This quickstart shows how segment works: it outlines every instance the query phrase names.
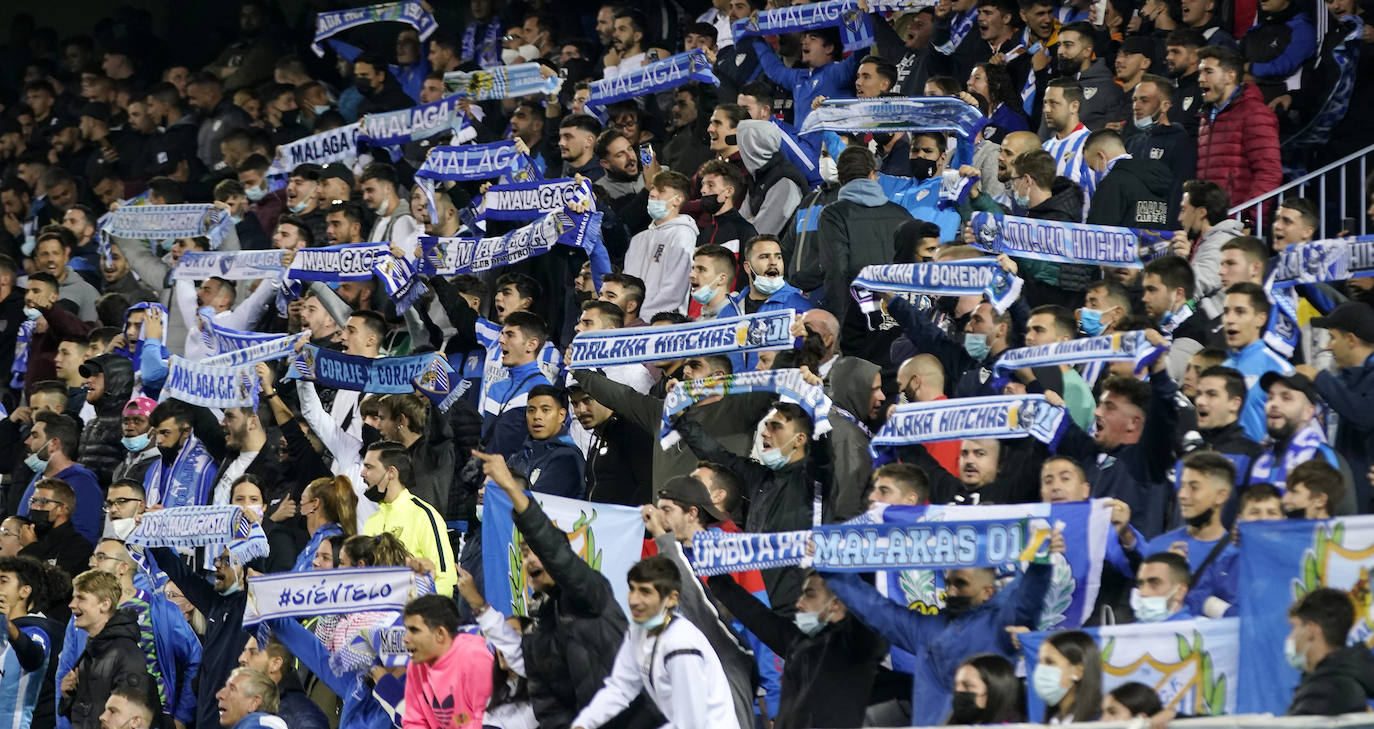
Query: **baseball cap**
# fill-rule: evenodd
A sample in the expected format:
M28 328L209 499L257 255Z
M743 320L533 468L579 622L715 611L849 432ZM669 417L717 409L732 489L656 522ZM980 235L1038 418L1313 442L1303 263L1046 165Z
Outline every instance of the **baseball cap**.
M724 521L727 517L713 505L708 488L699 480L690 476L675 476L663 484L658 490L657 499L670 499L686 507L694 506L706 513L715 521Z
M91 102L83 106L80 113L81 117L89 117L101 122L108 123L110 118L110 109L107 103L100 102Z
M293 168L289 175L291 177L301 177L308 180L315 181L322 179L322 170L321 166L313 163L304 163Z
M1297 373L1287 375L1272 371L1263 375L1260 380L1261 388L1267 393L1273 384L1280 383L1291 389L1302 392L1314 405L1322 402L1311 380L1305 376Z
M1374 342L1374 307L1362 302L1354 301L1348 301L1338 306L1325 316L1314 317L1311 321L1312 326L1329 329L1338 329L1349 332L1361 340L1367 342Z
M1125 38L1119 51L1124 54L1138 54L1153 58L1155 54L1156 46L1148 37L1138 35Z
M340 163L330 163L322 166L320 172L320 179L338 179L343 181L351 188L355 185L355 178L352 172L347 165Z
M148 397L144 396L136 396L129 400L124 407L122 412L122 416L134 416L149 417L156 405L155 401Z

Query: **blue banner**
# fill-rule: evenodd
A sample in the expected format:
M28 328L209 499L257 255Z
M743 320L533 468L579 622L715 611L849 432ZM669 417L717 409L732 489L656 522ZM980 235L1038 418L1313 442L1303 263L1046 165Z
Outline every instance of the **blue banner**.
M268 342L275 342L281 335L274 333L247 332L228 328L215 323L207 308L197 312L202 338L211 353L220 354L244 349Z
M829 0L825 2L802 5L791 5L755 13L752 17L735 21L732 25L733 37L737 43L748 37L797 33L828 27L839 26L843 50L847 53L871 46L874 42L872 28L867 13L860 10L856 0Z
M234 407L257 408L259 381L251 366L214 366L190 361L173 354L168 361L168 372L162 391L163 397L174 398L191 404L220 409Z
M538 181L493 185L480 195L474 206L477 220L505 220L524 221L538 218L547 213L564 209L567 205L590 197L590 191L585 183L580 187L574 179L562 178Z
M953 569L1000 566L1012 562L1048 559L1048 541L1051 531L1050 525L1043 520L1009 519L927 523L914 522L906 523L888 522L878 525L853 524L823 525L814 529L815 552L812 558L813 567L825 571L845 571L868 572L898 569Z
M458 132L466 122L459 106L461 97L454 95L434 102L396 111L367 114L360 121L361 128L356 139L377 146L397 146L426 139L448 132Z
M1024 282L1018 277L1004 271L995 259L954 260L909 264L872 265L863 267L852 283L853 295L867 311L871 309L869 292L874 291L907 294L922 294L934 296L972 296L985 295L998 312L1005 312L1020 295Z
M298 281L322 281L326 282L365 281L373 278L376 266L384 259L391 257L389 243L371 243L345 244L316 248L310 247L298 249L288 270L289 278Z
M639 508L584 501L539 493L530 493L554 525L566 532L574 553L606 577L621 607L629 615L627 572L640 559L644 529ZM484 596L489 604L507 616L531 614L530 606L533 590L529 587L521 552L523 538L514 527L511 501L502 489L488 483L483 502L481 523L483 548Z
M578 334L568 347L568 369L589 369L624 364L643 363L697 356L743 352L792 349L794 342L790 329L795 313L792 309L774 311L667 326L584 332Z
M514 173L523 167L527 158L516 150L514 142L507 141L493 143L456 146L439 146L431 149L422 166L415 174L417 178L440 181L483 181Z
M1053 447L1062 435L1068 421L1065 408L1049 405L1043 395L1026 395L969 397L946 400L901 404L890 412L887 420L870 443L870 451L876 462L888 459L890 450L909 444L962 439L997 439L1033 437Z
M720 85L703 50L697 49L654 62L636 70L620 74L612 78L591 82L591 95L586 104L595 107L602 107L611 103L668 90L695 81L715 85Z
M659 444L666 451L681 439L672 426L674 416L696 403L711 397L754 392L776 393L781 401L796 404L805 410L813 422L813 437L818 438L831 431L829 415L832 404L823 387L806 383L800 369L739 372L725 377L713 377L681 382L665 395Z
M415 378L435 388L447 388L452 368L443 356L433 352L408 356L372 358L346 354L306 344L293 360L286 374L286 379L305 379L314 381L321 386L379 394L408 393L413 392Z
M1298 670L1291 668L1284 658L1284 642L1291 630L1286 609L1304 595L1320 586L1350 591L1355 601L1356 620L1347 642L1374 647L1374 610L1370 594L1370 573L1374 560L1374 516L1356 516L1324 520L1286 520L1239 523L1239 583L1245 587L1239 593L1241 659L1239 676L1240 696L1235 710L1244 713L1284 713L1300 677Z
M1050 221L982 212L975 212L971 220L978 247L996 253L1004 253L1019 258L1060 263L1076 263L1133 268L1144 267L1137 253L1140 238L1132 228Z
M610 272L609 260L601 241L601 213L573 213L561 210L542 215L542 219L500 236L484 238L446 238L427 236L419 237L422 253L418 268L421 274L449 276L460 273L474 273L489 270L545 254L555 245L566 245L581 248L594 258L593 265L602 274Z
M277 249L264 250L214 251L205 252L192 250L184 252L172 270L172 280L203 280L214 277L230 280L253 280L279 277L287 270L283 263L284 251Z
M435 19L418 0L401 1L335 11L317 13L314 39L311 48L319 56L324 57L323 41L346 30L379 22L402 22L415 28L421 41L427 40L438 27Z
M828 100L808 114L800 132L804 134L820 131L852 134L930 131L954 132L970 141L988 122L976 108L957 98L951 97L886 97L877 99L838 99Z
M362 125L356 122L345 126L317 133L277 147L275 155L267 174L271 176L289 175L292 170L299 165L307 163L321 165L339 162L351 162L357 156L357 141Z
M691 556L693 571L699 576L711 576L757 569L761 570L802 565L809 559L807 552L812 538L811 530L758 533L727 532L713 529L701 529L694 535Z
M447 92L476 101L496 100L534 95L548 96L557 93L561 85L561 81L551 68L539 63L532 62L515 65L498 66L474 72L452 71L444 74L443 79Z
M1236 713L1237 697L1241 687L1241 667L1240 620L1233 618L1140 623L1084 629L1097 641L1102 661L1102 691L1104 695L1125 683L1138 682L1154 688L1165 708L1186 716L1212 716ZM1040 647L1051 632L1034 632L1020 635L1021 653L1028 667L1035 665ZM1029 717L1043 717L1044 705L1034 691L1027 691Z

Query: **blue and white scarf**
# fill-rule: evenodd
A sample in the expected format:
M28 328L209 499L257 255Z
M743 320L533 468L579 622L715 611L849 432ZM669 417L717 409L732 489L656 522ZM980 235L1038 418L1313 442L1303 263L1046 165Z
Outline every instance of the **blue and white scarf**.
M872 26L868 15L860 10L855 0L828 0L824 2L802 5L792 5L759 12L752 16L734 22L731 28L736 44L745 38L803 32L835 26L839 26L843 51L849 53L871 46L874 42Z
M900 294L921 294L933 296L974 296L985 295L999 313L1004 312L1019 298L1024 282L1018 277L1004 271L995 259L971 259L967 260L865 266L854 280L852 286L854 296L865 313L875 310L870 292L876 291Z
M429 399L440 412L446 413L456 402L464 397L473 384L473 380L448 378L448 383L441 383L438 378L428 378L428 381L417 378L412 382L418 391Z
M385 611L379 620L370 625L352 627L352 635L345 637L347 642L331 655L329 661L330 670L341 676L353 672L367 670L376 663L386 667L406 667L409 663L409 653L404 645L405 630L403 614L398 611ZM405 711L403 705L398 715Z
M365 281L373 278L376 266L381 260L391 257L389 244L384 242L372 243L344 244L318 248L303 248L297 251L288 272L289 278L298 281L317 281L328 282Z
M588 107L602 107L615 102L670 90L694 81L719 86L719 81L712 71L704 51L696 49L653 62L641 68L620 74L612 78L591 82L591 95L586 103Z
M283 264L283 251L276 249L263 250L217 251L204 252L198 251L186 251L178 260L171 273L172 280L203 280L214 277L229 280L254 280L268 278L279 278L286 268Z
M500 18L492 18L483 23L470 21L463 32L460 61L475 61L484 69L501 65L500 53L503 28ZM483 37L479 43L476 37L478 27L484 28Z
M147 331L150 317L159 320L161 331L165 334L168 330L169 321L167 308L160 303L152 302L139 302L126 309L123 319L124 329L127 329L128 320L131 314L141 311L145 312L144 317L140 323L137 338L132 342L128 342L124 348L116 348L115 352L129 358L134 363L135 371L140 367L142 348L147 339ZM165 360L169 357L164 343L159 354L160 359ZM209 320L208 316L202 320Z
M507 181L524 182L540 180L541 176L529 156L518 152L513 141L486 144L454 146L438 146L430 150L422 166L413 176L426 198L431 219L437 219L438 215L434 195L436 183L482 181L503 178Z
M1266 285L1269 290L1291 287L1302 284L1334 282L1364 277L1374 276L1374 234L1365 236L1319 240L1289 246L1278 254Z
M436 389L447 387L452 368L441 354L433 352L399 357L371 358L337 352L308 344L293 358L285 379L308 379L321 386L379 394L409 393L413 391L415 378Z
M191 361L174 354L168 359L168 373L161 393L166 397L173 398L195 405L220 409L236 407L245 408L257 408L259 381L251 365L241 365L217 366Z
M243 619L244 626L251 626L268 620L342 614L369 611L401 611L409 601L434 592L434 580L405 567L376 567L372 568L348 568L254 575L247 581L248 598Z
M603 275L610 272L609 259L601 240L601 212L575 213L560 210L545 214L542 219L500 236L484 238L447 238L423 236L419 239L422 253L419 269L421 274L449 276L461 273L474 273L489 270L545 254L558 244L582 248L592 258L593 268Z
M693 571L699 576L715 576L756 569L762 570L806 564L808 560L807 550L812 537L812 530L800 530L764 533L748 533L728 532L712 529L701 529L694 535L691 557Z
M790 349L795 345L790 329L795 313L792 308L667 326L580 332L568 346L568 369L591 369L619 365L723 354Z
M356 137L356 142L365 142L374 146L385 147L399 146L433 137L445 133L459 133L467 121L459 106L460 96L453 95L433 102L395 111L367 114L359 121L360 129Z
M1168 347L1151 345L1144 331L1134 330L1099 336L1082 338L1005 350L993 365L993 389L998 390L1008 381L1010 373L1016 369L1078 364L1082 363L1127 361L1132 363L1136 374L1143 372L1160 356L1167 353Z
M223 367L249 365L283 358L293 354L295 342L303 336L308 339L311 331L307 329L297 334L289 334L262 341L240 349L229 350L203 360L199 364L206 366L219 366Z
M954 52L974 26L979 9L975 6L957 18L951 21L950 38L945 42L935 47L936 52L947 56L953 54Z
M681 440L673 425L674 417L694 404L710 397L756 392L776 393L781 401L796 404L806 411L813 423L813 437L818 438L831 430L829 415L833 405L822 386L807 384L798 368L777 370L743 372L723 377L711 377L682 382L668 392L664 400L659 444L665 451Z
M233 351L242 350L263 343L276 341L281 335L274 333L247 332L229 328L215 323L209 312L209 308L205 307L197 313L202 337L207 348L214 354L222 354Z
M145 513L126 541L145 548L177 548L226 547L234 558L240 562L268 556L269 550L267 539L261 525L249 519L241 506L179 506Z
M417 270L416 264L410 258L389 256L379 260L374 268L374 275L381 281L384 290L394 303L398 313L404 314L428 289L416 274Z
M102 231L103 235L132 239L165 240L183 238L207 237L211 249L218 249L224 236L235 227L229 212L210 204L179 204L175 205L139 205L123 207L113 212Z
M799 133L803 135L818 131L852 134L933 131L953 132L970 141L986 125L987 120L976 108L955 97L885 97L877 99L842 99L828 100L808 114Z
M16 338L15 352L11 370L10 388L17 390L24 387L29 357L29 348L33 333L36 327L36 320L26 320L20 323Z
M586 182L579 186L574 179L561 178L539 181L493 185L475 201L476 220L507 220L524 221L538 218L549 212L561 210L568 205L591 197L590 184Z
M267 173L269 177L286 176L299 165L307 163L321 165L340 162L349 164L357 157L357 142L361 127L361 123L356 122L348 125L310 135L289 143L278 146L272 163Z
M405 23L415 28L421 41L427 40L437 29L437 22L418 0L404 0L400 2L387 3L335 11L317 13L314 40L311 47L317 56L324 57L323 41L346 30L375 23L392 21Z
M975 397L902 404L891 411L887 420L870 443L870 452L876 463L891 460L891 450L906 445L938 441L968 439L1004 439L1031 436L1049 445L1053 449L1068 423L1066 408L1049 405L1043 395Z
M1314 419L1305 425L1293 435L1280 459L1275 458L1274 448L1276 444L1272 438L1265 443L1265 449L1256 459L1250 473L1250 483L1271 483L1281 491L1285 491L1288 474L1300 464L1322 456L1321 451L1327 444L1325 436L1318 420Z
M192 434L183 445L170 467L165 466L162 458L154 461L145 479L146 501L149 505L160 505L166 508L197 505L208 501L217 468L214 461L201 441Z
M543 65L534 62L514 65L499 66L486 70L472 72L452 71L444 74L443 82L448 93L478 101L496 100L534 95L548 96L557 93L561 85L561 79L556 75L546 76L542 73Z
M1034 260L1061 263L1080 263L1140 269L1143 265L1137 254L1138 235L1130 228L1049 221L982 212L975 212L971 220L978 247L996 253L1006 253L1012 256Z

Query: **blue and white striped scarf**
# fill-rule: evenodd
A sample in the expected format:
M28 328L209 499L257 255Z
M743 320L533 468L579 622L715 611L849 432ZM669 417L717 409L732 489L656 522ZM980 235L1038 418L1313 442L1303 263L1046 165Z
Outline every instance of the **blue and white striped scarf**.
M667 326L580 332L568 346L568 369L591 369L626 364L642 363L699 356L791 349L794 344L790 329L795 312L792 308Z
M146 512L126 541L147 548L165 547L172 548L225 547L235 559L241 562L268 556L269 549L266 537L261 525L250 520L240 506L198 506L181 506Z
M1059 263L1075 263L1133 268L1144 267L1137 254L1139 236L1134 229L1114 226L1068 223L981 212L975 212L971 219L977 247L995 253L1002 253L1021 258Z
M722 377L711 377L682 382L668 392L664 400L659 445L666 451L679 441L680 436L673 427L673 418L692 405L710 397L756 392L776 393L781 401L796 404L805 410L814 424L813 437L818 438L831 430L829 415L834 406L822 386L807 384L798 368L781 370L749 371Z
M970 140L987 124L987 119L974 107L959 99L951 97L885 97L877 99L840 99L828 100L808 114L799 133L803 135L818 131L827 131L849 134L932 131L953 132Z
M876 310L870 292L876 291L903 294L922 294L934 296L974 296L985 295L999 313L1004 312L1019 298L1024 282L1018 277L1004 271L995 259L973 259L968 260L865 266L851 284L854 295L864 313Z
M901 404L891 411L887 420L870 443L870 451L875 464L892 460L892 450L906 445L936 441L967 439L1004 439L1031 436L1054 448L1069 422L1065 408L1050 405L1042 395L973 397Z
M10 388L17 390L24 387L26 374L29 358L29 350L31 339L36 327L36 320L26 320L20 323L16 338L15 352L11 370Z
M731 30L735 42L740 43L743 38L804 32L829 27L839 26L843 51L849 53L871 46L874 42L872 27L868 15L860 10L855 0L828 0L824 2L801 5L790 5L759 12L752 16L733 22Z
M591 82L591 96L585 104L589 107L599 108L615 102L669 90L693 81L715 85L720 85L703 50L697 49L651 63L639 69L620 74L611 78Z
M208 365L202 362L194 362L174 354L168 359L168 373L162 388L163 396L200 406L220 409L231 408L257 408L260 384L252 365Z
M978 9L976 6L951 21L950 39L935 47L936 52L945 55L952 55L957 48L972 29L977 18Z
M286 144L279 145L267 173L268 177L286 176L299 165L307 163L321 165L339 162L350 163L357 157L357 142L361 127L361 123L356 122L348 125L310 135Z
M454 95L436 101L401 110L368 114L361 119L356 141L382 147L395 147L422 140L446 133L458 133L466 124L466 117L462 114L459 103L462 97Z
M373 358L342 353L307 344L294 357L285 379L308 379L321 386L379 394L409 393L413 391L416 378L427 385L436 388L447 388L452 368L441 354L431 352L406 356Z
M548 96L557 93L561 85L561 79L555 75L546 77L541 70L545 67L540 63L531 62L515 65L499 66L476 72L452 71L445 74L443 80L448 93L478 101L496 100L534 95Z
M437 29L437 22L418 0L404 0L402 1L341 10L317 13L314 40L311 47L317 56L324 57L323 41L346 30L379 22L402 22L415 28L421 41L427 40Z
M1047 344L1010 349L1003 352L993 366L993 390L999 390L1008 381L1010 373L1016 369L1076 364L1092 362L1108 362L1123 361L1132 362L1135 374L1141 373L1160 356L1168 352L1168 346L1158 347L1150 344L1144 331L1134 330L1099 336L1081 338Z

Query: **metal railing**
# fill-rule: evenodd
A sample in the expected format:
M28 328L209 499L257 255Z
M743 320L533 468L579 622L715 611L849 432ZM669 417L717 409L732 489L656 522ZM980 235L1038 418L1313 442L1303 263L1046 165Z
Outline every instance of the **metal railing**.
M1168 723L1169 729L1374 729L1374 712L1333 716L1275 716L1267 714L1246 714L1188 719L1180 719ZM1083 729L1148 729L1149 723L1143 719L1133 719L1128 721L1105 721L1078 723L1072 725ZM1021 724L1003 724L997 729L1045 729L1045 724L1025 723Z
M1341 221L1346 218L1355 218L1357 229L1346 232L1362 235L1368 232L1368 219L1364 212L1369 204L1368 176L1374 156L1374 145L1371 145L1289 182L1269 192L1234 206L1228 211L1228 215L1238 220L1252 218L1255 222L1255 235L1265 239L1268 234L1264 218L1266 204L1284 199L1296 188L1298 196L1308 197L1308 186L1316 187L1317 197L1312 200L1317 204L1320 219L1317 237L1321 239L1333 236L1341 230ZM1329 187L1338 187L1339 198L1327 195ZM1352 198L1351 191L1359 193Z

